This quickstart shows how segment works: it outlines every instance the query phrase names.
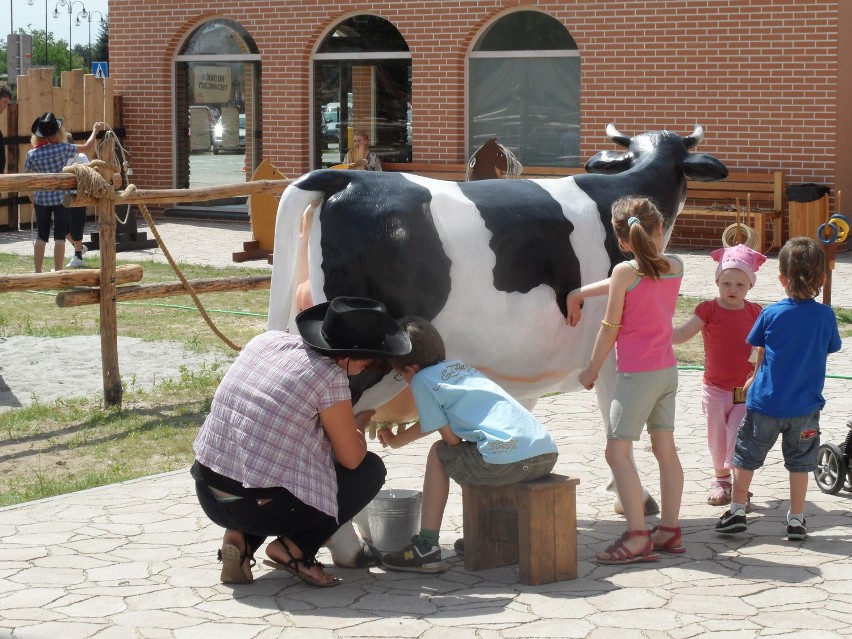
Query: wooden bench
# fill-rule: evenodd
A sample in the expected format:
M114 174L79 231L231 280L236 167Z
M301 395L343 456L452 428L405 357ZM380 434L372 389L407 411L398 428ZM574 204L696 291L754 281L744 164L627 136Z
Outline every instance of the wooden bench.
M783 171L750 172L731 172L725 181L707 182L688 181L687 201L679 217L678 228L683 231L691 218L700 217L723 218L724 222L733 223L737 217L736 202L739 199L742 223L748 223L744 217L750 198L752 225L759 240L757 250L764 253L775 248L780 248L783 243L785 183ZM768 222L771 222L771 237L767 239ZM716 245L721 247L721 232Z
M464 568L473 571L515 564L519 565L519 581L530 586L577 578L576 488L580 479L552 473L546 477L536 481L499 487L462 485L464 544Z
M466 164L462 163L441 164L437 163L382 163L383 171L412 173L426 177L460 182L466 180ZM556 178L585 173L583 167L525 167L520 178Z

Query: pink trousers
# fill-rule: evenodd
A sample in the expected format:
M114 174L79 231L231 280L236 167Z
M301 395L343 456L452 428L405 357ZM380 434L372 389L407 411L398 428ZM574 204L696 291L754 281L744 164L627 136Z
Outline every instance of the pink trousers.
M737 432L746 411L745 404L733 404L733 395L731 391L722 389L714 386L702 384L702 409L706 417L707 425L707 440L714 468L733 469L733 457Z

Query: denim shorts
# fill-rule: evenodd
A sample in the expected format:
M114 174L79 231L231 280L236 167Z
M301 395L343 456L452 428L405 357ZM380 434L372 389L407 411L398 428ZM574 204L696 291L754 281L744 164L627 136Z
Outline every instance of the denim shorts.
M674 431L675 402L678 385L677 367L673 366L668 368L654 371L631 373L619 372L613 400L610 409L610 426L606 438L615 440L638 441L645 424L649 433L655 431Z
M761 467L780 434L782 435L782 451L785 467L789 472L804 473L812 472L816 467L818 451L820 446L819 411L804 416L788 418L773 418L748 409L738 431L735 452L733 460L736 467L752 471Z
M525 460L503 464L486 463L474 442L463 442L457 445L450 445L443 441L437 443L436 453L449 477L461 485L477 485L500 486L535 480L548 475L552 470L557 460L558 454L554 452L535 456Z

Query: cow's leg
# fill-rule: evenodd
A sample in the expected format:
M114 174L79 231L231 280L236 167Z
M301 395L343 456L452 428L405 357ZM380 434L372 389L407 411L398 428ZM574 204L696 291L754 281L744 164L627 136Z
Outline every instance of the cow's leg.
M603 420L605 433L609 431L611 405L614 395L616 379L614 355L611 353L601 370L595 383L598 404ZM659 505L643 485L642 490L645 516L660 513ZM611 473L606 489L614 493L613 509L615 513L624 515L624 511L615 484L614 477ZM631 461L635 464L635 459L631 447Z
M343 524L332 537L327 540L325 545L331 552L333 563L338 566L346 568L361 568L380 564L380 558L373 555L355 529L354 523L358 523L359 530L365 533L366 508L349 521Z

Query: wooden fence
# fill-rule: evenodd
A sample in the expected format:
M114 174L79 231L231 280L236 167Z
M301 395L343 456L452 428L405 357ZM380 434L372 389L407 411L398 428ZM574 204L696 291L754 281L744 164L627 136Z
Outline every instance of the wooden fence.
M23 173L26 154L30 150L31 126L34 120L44 112L51 111L64 120L65 130L71 134L78 143L87 140L94 121L103 121L116 131L121 129L120 101L113 91L113 81L109 78L99 78L80 69L62 72L60 86L53 86L54 69L49 67L31 69L27 75L18 77L18 92L17 101L9 105L0 124L6 139L6 148L8 157L7 170L9 174ZM33 221L33 210L28 198L23 194L0 187L0 227L18 230L20 223L28 224Z
M119 283L138 281L139 272L135 269L116 269L116 205L134 204L141 206L156 202L192 202L258 194L281 194L291 180L257 180L238 184L194 189L175 189L150 191L131 189L115 192L111 186L106 195L95 200L79 198L65 205L94 206L99 228L100 248L100 268L96 285L87 293L78 291L74 294L59 294L57 304L63 307L84 303L99 303L101 350L105 407L121 407L122 391L118 358L116 303L123 295L129 295ZM161 285L135 286L132 299L146 299L176 295L228 290L246 290L269 287L269 275L251 278L241 277L189 282L166 286ZM31 274L11 276L0 276L0 293L27 288L67 288L91 285L94 281L94 272L70 273L62 272L51 274ZM32 193L37 190L77 190L77 176L70 173L54 174L14 174L0 175L0 192ZM110 184L114 185L112 168L97 168L98 173ZM110 163L113 158L101 157L105 162Z

